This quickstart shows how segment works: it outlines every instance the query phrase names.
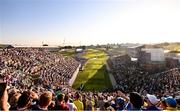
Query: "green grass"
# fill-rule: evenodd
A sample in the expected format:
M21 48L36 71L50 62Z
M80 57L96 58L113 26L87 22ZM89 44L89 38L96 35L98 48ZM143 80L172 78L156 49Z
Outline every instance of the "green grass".
M57 54L61 54L66 57L71 57L75 55L75 51L73 50L66 50L67 51L54 52Z
M87 91L92 91L93 89L97 91L99 91L103 90L103 89L108 87L112 87L108 74L108 73L105 66L105 62L107 59L107 55L102 50L88 49L84 55L82 56L84 57L88 59L89 59L86 65L85 66L83 71L80 71L73 85L73 88L77 89L82 84L84 84L84 90Z

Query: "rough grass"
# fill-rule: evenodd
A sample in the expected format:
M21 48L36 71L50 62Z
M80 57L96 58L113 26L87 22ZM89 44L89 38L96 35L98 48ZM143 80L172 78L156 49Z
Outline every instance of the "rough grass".
M168 49L174 51L180 51L180 45L178 44L172 44L168 46L164 46L165 49Z
M105 66L105 62L107 58L107 55L102 50L88 49L84 55L82 56L84 57L88 59L89 59L83 71L80 71L72 87L77 89L82 84L84 84L84 90L87 91L91 91L93 90L100 91L108 87L112 87L108 74L108 73Z

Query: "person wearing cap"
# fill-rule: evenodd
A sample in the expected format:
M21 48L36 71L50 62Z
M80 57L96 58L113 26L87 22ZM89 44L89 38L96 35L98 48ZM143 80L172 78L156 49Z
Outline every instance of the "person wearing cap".
M146 100L147 104L146 110L161 110L156 106L159 101L159 99L156 99L158 98L154 95L147 94L146 96Z
M167 97L166 99L165 97L166 106L167 104L166 110L177 110L176 105L177 107L177 103L175 99L171 97Z
M123 98L119 97L116 99L117 106L116 110L117 108L117 111L120 111L124 109L125 102Z

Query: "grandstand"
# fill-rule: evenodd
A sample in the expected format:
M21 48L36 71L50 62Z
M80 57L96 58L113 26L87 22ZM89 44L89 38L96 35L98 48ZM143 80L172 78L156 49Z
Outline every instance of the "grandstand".
M9 83L11 83L14 79L18 80L16 82L20 83L21 80L26 81L26 79L32 78L31 81L26 82L22 83L27 86L34 85L36 82L34 80L38 79L38 81L43 81L43 84L49 84L53 85L59 83L59 84L68 85L72 85L75 79L78 72L80 65L75 59L71 58L65 58L61 55L56 55L47 51L42 51L37 49L27 48L17 48L13 49L6 49L0 52L1 54L1 70L0 74L6 78L5 81ZM21 72L21 75L16 76L13 74L17 72ZM18 77L22 75L24 76L22 77Z
M0 50L0 74L4 82L6 82L8 86L8 90L4 91L8 91L9 101L5 99L7 99L6 92L2 95L0 108L4 110L10 109L11 110L20 110L24 109L31 110L98 110L117 110L130 109L128 110L137 109L151 109L153 106L153 109L179 109L180 91L180 67L168 69L160 72L154 73L148 72L139 66L138 62L131 61L131 57L128 55L113 56L109 58L107 62L110 71L114 77L117 84L114 89L109 89L102 92L98 92L94 90L86 92L76 90L71 87L75 80L78 75L79 69L81 65L81 60L77 61L73 57L65 57L60 54L53 53L46 50L39 49L33 48L9 48ZM91 60L90 64L93 61L99 61L99 65L105 68L102 61L106 60L106 56L100 51L91 49L90 55L86 55ZM96 84L103 85L99 83L105 83L108 81L103 81L99 77L103 78L99 74L96 78L87 84L92 84L92 81L94 86L90 85L88 86L95 87ZM81 84L81 89L87 88L86 84ZM99 71L104 73L104 68L102 71L101 67ZM85 63L86 68L84 69L86 73L87 67ZM163 105L162 101L167 106L161 106ZM97 51L100 55L96 55ZM126 96L130 94L130 98ZM34 103L28 102L30 101L34 101ZM3 104L9 104L9 108L8 106ZM81 103L81 107L77 105ZM144 101L146 105L142 104ZM151 99L154 98L154 101ZM132 101L136 101L135 103Z

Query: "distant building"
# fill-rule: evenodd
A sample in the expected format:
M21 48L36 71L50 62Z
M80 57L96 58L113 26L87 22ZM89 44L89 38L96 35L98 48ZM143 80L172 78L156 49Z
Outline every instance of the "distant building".
M142 53L144 51L148 56L150 58L147 58L151 61L149 62L161 62L165 61L165 59L164 50L161 48L145 48L141 49Z
M133 46L127 47L127 53L130 57L134 58L138 58L140 52L143 47L144 49L144 45L135 45L137 46Z
M115 56L111 57L110 59L113 65L114 64L119 65L128 64L132 61L131 60L130 56L126 54L127 55ZM120 62L119 63L119 61L120 61Z
M165 69L166 65L165 63L165 59L164 50L161 48L142 48L140 52L139 51L138 61L139 65L145 69L146 70L152 72L157 72Z
M83 49L81 48L76 48L75 51L77 53L83 52Z

